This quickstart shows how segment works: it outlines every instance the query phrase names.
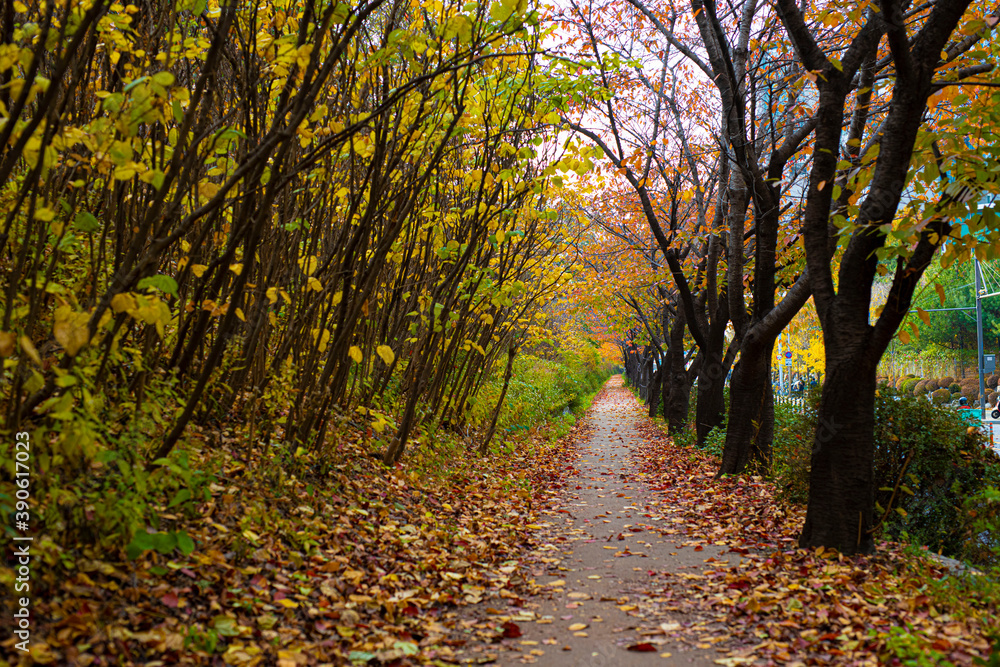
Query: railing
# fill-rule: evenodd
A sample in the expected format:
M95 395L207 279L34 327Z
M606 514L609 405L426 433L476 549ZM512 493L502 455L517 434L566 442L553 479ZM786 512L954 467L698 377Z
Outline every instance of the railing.
M776 408L780 406L786 406L794 409L800 412L805 412L804 392L800 391L792 391L786 394L781 394L778 387L774 387L774 404Z

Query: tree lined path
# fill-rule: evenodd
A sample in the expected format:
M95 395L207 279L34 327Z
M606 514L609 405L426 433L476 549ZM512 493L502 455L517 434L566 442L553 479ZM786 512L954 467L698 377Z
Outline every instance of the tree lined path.
M498 661L502 665L530 662L554 666L575 665L714 664L716 638L708 638L698 647L692 637L699 633L720 635L710 616L679 611L684 589L675 585L688 572L701 572L707 559L734 560L724 547L690 543L676 535L680 520L643 480L644 473L636 460L637 445L644 437L636 401L617 376L612 378L591 409L586 438L579 443L575 470L562 487L564 492L551 507L540 511L539 531L544 535L541 546L531 555L540 594L506 610L478 609L482 621L494 616L509 617ZM472 656L496 653L493 647L470 650ZM674 582L664 579L665 572L674 575Z

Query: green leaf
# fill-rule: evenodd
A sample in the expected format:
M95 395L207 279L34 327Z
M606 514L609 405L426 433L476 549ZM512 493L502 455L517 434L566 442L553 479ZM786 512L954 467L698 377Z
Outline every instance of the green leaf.
M213 627L218 634L224 636L229 636L233 637L239 635L239 629L236 620L228 616L223 615L219 615L213 618Z
M164 87L170 86L174 83L175 79L174 75L170 72L162 71L152 75L152 81Z
M86 211L82 211L77 214L74 220L75 227L82 232L87 233L91 233L100 229L100 224L97 218L92 214Z
M173 278L160 274L141 279L136 286L140 289L151 287L163 292L172 296L177 297L178 284Z
M191 491L188 489L180 489L168 505L168 509L187 501L191 498Z
M134 535L133 539L126 548L127 557L131 560L135 560L144 552L154 548L154 536L149 534L144 528Z
M152 540L153 546L159 553L166 555L173 551L177 546L177 539L175 534L171 533L155 533L149 536Z
M187 555L191 554L195 548L195 543L191 537L185 532L179 530L176 534L177 545L182 554Z
M405 655L409 656L419 654L419 649L418 645L412 642L404 641L396 641L393 646L393 648L400 651Z

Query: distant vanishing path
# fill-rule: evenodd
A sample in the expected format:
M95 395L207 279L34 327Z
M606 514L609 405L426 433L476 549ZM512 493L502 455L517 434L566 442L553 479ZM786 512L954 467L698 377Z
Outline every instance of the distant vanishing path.
M658 531L672 526L670 508L660 506L655 494L645 489L630 454L639 436L636 401L616 376L596 400L590 414L592 433L579 447L576 475L569 479L559 506L541 511L540 525L545 533L545 543L534 557L538 564L532 573L545 592L525 601L522 606L489 611L507 616L516 627L498 646L472 648L465 657L481 663L496 655L496 664L511 665L535 662L549 666L712 665L719 655L711 643L684 643L679 631L706 621L677 611L674 601L684 594L660 580L661 573L682 573L689 568L703 569L705 559L727 560L723 548L710 545L686 549Z

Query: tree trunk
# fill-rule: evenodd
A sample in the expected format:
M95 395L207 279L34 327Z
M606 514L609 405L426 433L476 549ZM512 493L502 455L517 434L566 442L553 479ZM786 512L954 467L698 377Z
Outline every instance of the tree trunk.
M668 352L667 371L669 378L669 404L666 408L666 416L668 423L668 429L671 434L676 434L682 431L687 425L691 381L685 366L684 333L686 324L683 311L679 310L671 328Z
M859 353L840 355L828 360L811 460L808 508L804 528L799 540L800 546L806 548L819 546L832 547L846 554L873 552L875 544L870 530L874 524L874 480L873 469L874 447L874 398L876 386L876 363L867 362L866 346L858 346Z
M754 472L764 473L769 469L774 418L773 389L771 374L771 357L774 343L773 339L761 345L745 344L741 350L740 361L736 364L730 382L730 399L726 439L719 475L741 473L748 469Z
M725 358L726 348L725 333L729 318L728 299L722 299L708 328L707 337L708 350L702 350L703 362L698 373L698 387L696 411L696 425L697 443L701 447L711 430L722 423L725 407L724 391L726 378L729 368Z

